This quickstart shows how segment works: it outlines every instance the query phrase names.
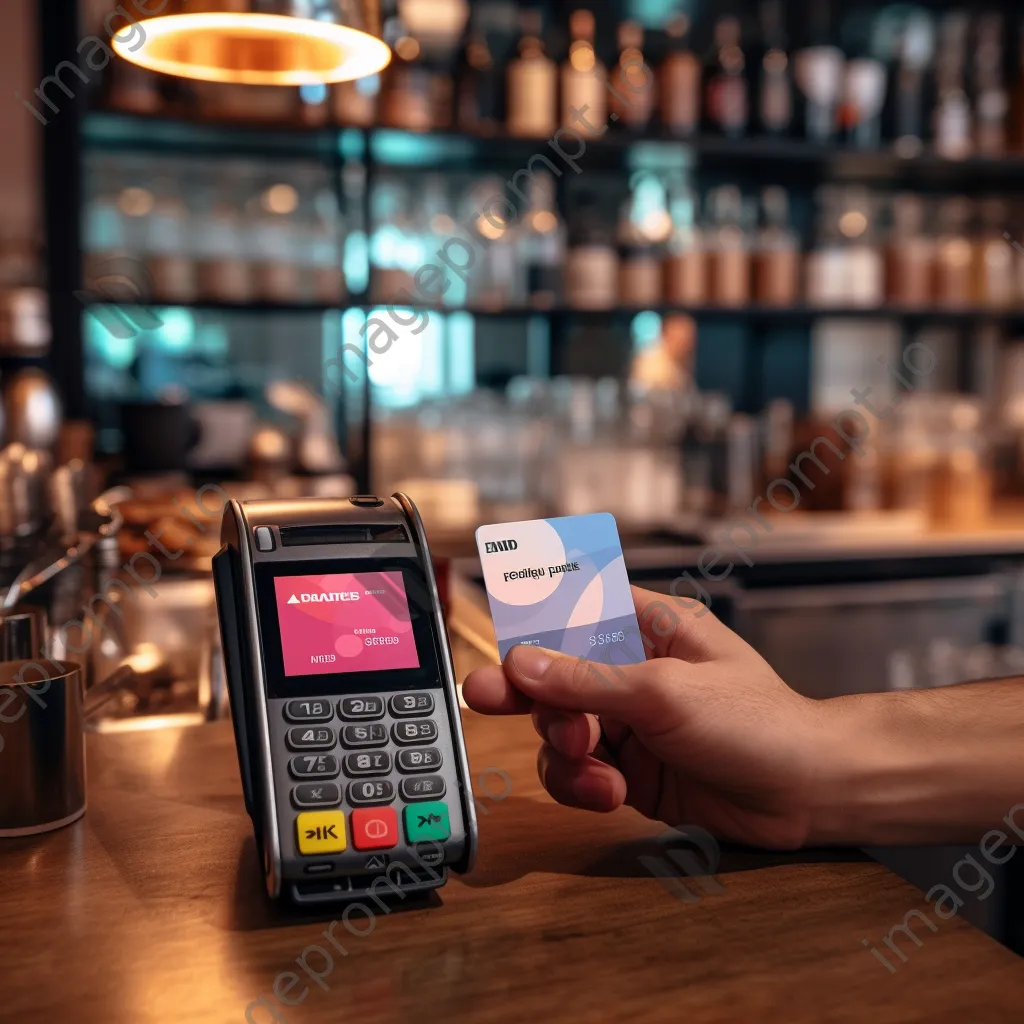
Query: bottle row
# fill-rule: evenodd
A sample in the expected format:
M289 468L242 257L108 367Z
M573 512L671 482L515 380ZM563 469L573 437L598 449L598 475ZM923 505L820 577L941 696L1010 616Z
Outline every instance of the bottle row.
M840 140L863 149L892 143L901 155L914 156L929 142L939 154L955 160L976 153L996 158L1011 149L1024 149L1024 29L997 12L956 10L935 14L918 7L853 10L833 19L828 3L812 4L809 19L787 18L783 0L760 0L756 18L746 19L712 10L670 18L664 30L646 32L639 22L599 23L591 11L579 10L546 24L540 10L522 9L518 42L482 2L464 28L446 40L416 32L396 18L385 29L395 57L384 73L351 83L303 89L189 82L168 79L119 60L113 66L105 102L117 108L143 114L176 113L204 118L366 126L377 124L414 131L455 129L476 134L548 138L566 124L599 133L656 131L682 139L696 134L798 136L821 142Z
M448 273L444 301L453 305L572 309L746 307L876 308L883 305L914 309L1009 309L1024 301L1024 251L1007 231L1013 209L997 197L977 203L962 197L925 198L911 193L885 195L857 187L823 187L816 195L813 229L797 230L786 190L770 186L757 195L744 194L736 185L722 185L698 194L685 179L638 173L615 222L615 199L591 179L569 194L567 223L558 209L554 179L542 172L532 175L520 209L500 178L481 177L461 189L443 177L430 176L414 188L399 177L384 177L374 192L373 300L393 302L416 294L416 272L458 243L479 254L467 274ZM514 209L517 216L504 223L493 211Z
M815 195L815 212L791 210L789 193L775 186L748 195L732 184L697 192L686 177L637 173L623 202L618 181L591 177L568 190L562 215L555 177L540 170L511 190L507 181L491 175L380 175L369 194L369 232L361 230L363 177L357 164L350 167L342 186L346 205L358 204L360 211L346 218L326 170L316 165L102 159L89 164L85 247L90 259L86 283L95 289L117 272L112 260L128 254L146 269L146 298L174 304L198 301L335 304L367 289L372 302L439 303L455 308L608 310L617 308L876 307L1007 310L1024 301L1024 249L1010 230L1021 211L995 196L977 203L965 198L876 193L860 187L823 186ZM417 273L434 263L446 278L435 296L420 295Z
M339 303L347 296L344 263L345 222L326 171L317 165L289 164L284 167L242 162L200 164L193 161L94 159L87 165L84 280L97 299L185 304L202 300L230 303Z
M829 428L835 411L798 418L790 402L774 399L757 417L736 411L725 394L692 390L654 390L610 378L513 379L503 394L485 389L382 414L375 426L375 486L407 488L443 517L520 516L576 515L596 507L612 512L624 530L652 530L729 516L745 510L777 480L791 480L800 490L803 511L902 512L945 527L977 528L988 519L993 498L1024 495L1024 427L1018 407L1024 394L1024 345L1017 343L1007 350L1003 367L1016 386L1004 407L968 395L949 393L906 394L856 458L842 458L821 442L813 449L820 461L800 460L796 469L810 478L813 488L790 467L811 442L823 436L842 442ZM459 504L431 498L459 494Z

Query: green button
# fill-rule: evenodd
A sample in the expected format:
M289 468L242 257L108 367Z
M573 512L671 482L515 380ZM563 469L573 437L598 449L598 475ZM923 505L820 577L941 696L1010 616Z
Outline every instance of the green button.
M406 806L404 810L405 828L408 842L412 843L424 841L445 841L451 836L448 807L444 801L422 803Z

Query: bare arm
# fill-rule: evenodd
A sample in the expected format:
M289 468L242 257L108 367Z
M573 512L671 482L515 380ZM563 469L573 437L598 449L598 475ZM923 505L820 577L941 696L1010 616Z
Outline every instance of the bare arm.
M1024 841L1024 680L964 685L937 690L870 694L815 701L793 692L753 649L704 609L634 588L634 598L649 657L645 663L599 672L591 663L530 647L514 647L502 665L479 669L467 678L463 691L470 706L486 714L531 713L542 742L538 766L543 783L556 801L597 811L611 811L625 803L673 826L701 826L721 838L779 849L815 844L880 845L977 842L991 829L1002 829L1012 842Z
M1024 679L968 684L931 690L849 696L823 702L835 740L834 755L824 763L820 784L815 789L810 842L852 842L874 845L977 842L988 829L1002 828L1012 842L1024 842Z

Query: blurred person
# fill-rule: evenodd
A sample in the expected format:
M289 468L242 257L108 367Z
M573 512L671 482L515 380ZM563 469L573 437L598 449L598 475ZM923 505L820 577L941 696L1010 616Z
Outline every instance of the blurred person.
M1020 680L966 684L934 690L876 693L812 700L793 691L751 647L700 604L632 588L649 661L612 668L530 646L514 646L501 665L476 669L464 682L467 705L484 714L531 714L542 742L538 762L540 780L555 800L566 805L608 813L624 804L672 826L700 826L721 839L773 849L832 844L869 846L977 842L987 830L1010 825L1004 816L1024 800L1024 686ZM1024 812L1018 812L1012 843L1024 839Z
M693 366L696 347L697 329L694 319L685 315L668 315L663 319L661 335L654 343L638 352L634 358L630 372L630 381L654 390L689 390L693 381Z

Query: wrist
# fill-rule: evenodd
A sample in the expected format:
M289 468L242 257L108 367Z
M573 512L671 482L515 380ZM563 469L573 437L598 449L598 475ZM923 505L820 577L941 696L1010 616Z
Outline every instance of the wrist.
M984 727L956 713L965 687L953 687L950 691L894 692L845 696L820 702L819 765L809 788L808 843L814 845L887 845L973 842L1004 815L1013 802L1013 786L1001 795L996 780L1011 758L1010 749L1018 744L1014 728L998 728L989 718Z

